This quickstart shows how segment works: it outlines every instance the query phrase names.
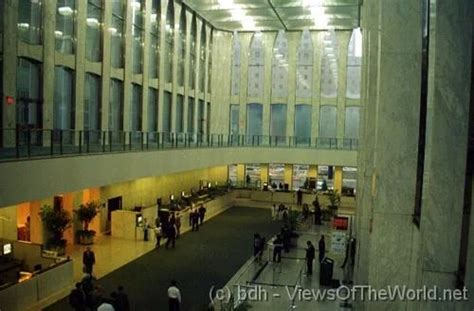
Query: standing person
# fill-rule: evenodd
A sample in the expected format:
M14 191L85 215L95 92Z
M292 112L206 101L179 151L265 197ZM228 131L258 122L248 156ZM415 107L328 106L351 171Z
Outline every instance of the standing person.
M246 186L249 187L250 187L251 182L251 178L249 174L247 174L246 177Z
M128 296L125 292L124 289L125 288L121 285L119 285L117 289L116 301L117 309L116 311L128 311L130 310L130 306Z
M319 246L319 262L321 263L325 256L325 242L324 235L321 235L318 246Z
M298 188L296 195L297 193L297 205L300 206L302 205L303 194L300 188Z
M148 229L149 227L148 222L146 218L144 218L143 225L144 241L148 241L149 240L148 237Z
M313 265L313 261L315 257L315 249L312 243L308 239L307 243L306 254L307 272L307 276L311 276L312 274Z
M175 280L172 280L169 288L168 289L169 307L169 311L180 311L181 301L181 295L180 291L177 287L177 284Z
M178 239L180 235L181 221L181 217L179 212L177 212L176 215L175 219L176 235L176 239Z
M77 311L82 311L86 309L86 296L82 288L82 284L79 282L77 282L74 289L70 292L69 299L69 303L72 308Z
M198 231L199 229L199 221L200 215L197 209L193 211L192 222L192 231Z
M155 245L157 249L158 247L159 249L160 245L161 239L163 235L162 225L159 222L158 224L153 231L155 231L156 243Z
M199 209L199 220L201 226L203 224L206 212L206 209L202 203Z
M263 249L263 245L262 244L263 240L261 236L257 233L255 233L254 236L254 257L258 260L256 261L260 261L261 259Z
M283 242L280 235L277 235L277 236L273 242L273 247L274 245L273 252L273 262L281 262L281 254L283 247Z
M93 266L95 263L95 255L94 253L89 246L88 246L83 254L83 258L84 272L85 273L92 275L93 270Z
M191 207L189 213L189 226L192 227L192 222L194 215L194 207Z
M273 221L276 220L277 214L277 209L276 204L273 204L272 208L271 209L272 215L272 219Z
M168 249L170 244L171 244L172 248L175 248L176 230L175 225L173 225L170 223L169 223L166 231L167 239L165 246L166 249Z

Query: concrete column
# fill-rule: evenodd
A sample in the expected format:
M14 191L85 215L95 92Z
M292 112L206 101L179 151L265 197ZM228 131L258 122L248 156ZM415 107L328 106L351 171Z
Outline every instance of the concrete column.
M165 72L163 64L166 57L164 49L166 33L165 28L166 23L167 1L160 1L161 9L161 13L158 17L158 21L160 24L160 40L159 44L160 48L159 59L159 69L158 80L159 84L158 93L158 126L157 128L158 132L163 132L163 104L164 98L165 78L164 74Z
M190 68L190 36L192 20L193 14L188 10L186 10L186 27L185 32L186 30L185 53L185 57L184 86L184 90L183 113L183 132L188 132L188 110L190 90L189 82Z
M43 41L43 54L42 75L43 119L43 129L53 129L54 123L53 124L54 116L54 94L55 70L54 57L50 57L55 54L55 37L54 30L55 32L56 8L57 1L54 0L48 1L42 3ZM45 133L43 136L43 143L45 146L49 146L51 142L51 136Z
M17 72L17 27L18 7L19 3L16 1L3 1L3 7L4 11L0 13L3 14L3 25L0 25L4 29L3 36L3 64L2 73L3 77L2 81L3 97L1 101L2 105L0 109L2 109L1 118L1 127L10 130L3 131L2 135L3 147L11 147L15 146L16 111L17 99L17 92L16 88ZM11 105L7 105L5 102L5 96L12 96L15 100L15 104ZM5 44L8 42L12 42L9 44Z
M291 164L285 164L284 175L284 183L287 183L289 186L289 190L293 189L292 188L292 183L293 169L293 165Z
M244 183L246 179L245 172L245 164L238 164L237 167L237 182L240 183Z
M172 62L173 62L172 69L172 86L171 109L171 118L170 122L171 126L171 132L176 132L176 113L178 84L177 78L178 66L179 62L178 59L179 55L178 51L180 38L177 29L182 30L179 27L180 21L180 17L182 6L175 4L174 7L174 30L175 30L173 34L174 38Z
M266 182L267 184L269 180L269 165L267 164L260 164L261 169L260 173L260 177L262 184Z
M131 121L132 113L131 108L132 94L133 70L133 51L133 38L132 34L133 20L133 15L132 4L135 0L126 0L125 16L124 35L125 40L124 57L124 72L123 95L123 131L131 131ZM125 140L129 143L129 136L127 135Z
M334 179L334 191L335 191L340 194L341 194L342 190L342 167L340 166L335 166Z
M151 48L150 43L150 35L151 25L150 20L151 10L145 9L144 11L145 15L144 28L144 46L143 53L142 88L142 123L141 127L143 132L148 132L148 102L149 86L150 82L149 73L149 55L150 57L149 49ZM151 8L152 2L151 0L145 0L145 8L146 8ZM144 137L145 143L147 139Z
M101 100L101 130L106 132L109 128L109 121L110 99L110 90L111 68L111 33L107 30L111 27L112 7L112 1L104 1L104 9L103 20L104 24L103 31L103 43L102 48L103 54L102 61L103 67L102 65L101 87L102 85ZM85 53L84 46L85 48L85 41L84 41L81 53ZM83 6L85 11L87 7L87 4ZM85 40L85 29L84 34L83 40ZM86 16L86 12L83 13L84 17ZM82 19L78 19L79 21ZM83 21L80 23L84 23ZM80 61L84 60L77 60Z
M203 91L204 107L204 117L205 121L204 123L203 130L204 134L210 134L207 130L207 125L210 120L208 120L208 109L207 104L210 99L208 97L208 76L209 48L210 38L211 28L206 24L204 24L206 34L205 51L205 59L204 66L205 64L204 79L204 86L202 87Z
M86 34L87 28L85 23L87 14L87 2L80 1L77 2L76 23L76 44L75 51L76 55L75 60L75 81L74 79L75 115L76 142L78 145L80 131L84 129L84 102L85 80L85 60L86 58L85 54ZM103 105L102 110L103 112Z
M271 95L272 85L272 70L273 48L276 38L277 32L271 33L262 33L263 39L263 49L265 54L264 59L264 86L263 97L259 99L256 103L261 103L263 108L262 125L262 135L270 135L270 106L272 103ZM244 54L244 57L248 57L249 54Z
M463 212L470 102L471 78L471 68L466 63L472 59L472 46L473 8L472 1L464 0L446 3L446 1L431 1L430 10L430 43L427 123L422 205L420 230L421 234L421 261L422 268L420 284L431 286L437 286L442 289L454 289L456 284L456 273L458 268ZM420 302L421 310L454 310L459 302L426 302Z

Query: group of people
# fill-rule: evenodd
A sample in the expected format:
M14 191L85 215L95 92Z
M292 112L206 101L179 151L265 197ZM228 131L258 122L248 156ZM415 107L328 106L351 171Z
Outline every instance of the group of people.
M199 230L199 226L203 224L206 212L207 211L203 204L202 203L198 209L194 208L192 208L189 214L189 225L191 226L192 230L193 231L197 231Z
M306 259L307 268L306 273L307 271L307 276L311 276L313 271L313 261L315 258L315 248L311 241L307 240L306 257L305 255ZM322 234L318 244L319 250L319 262L321 263L325 257L326 247L324 237Z
M277 220L282 220L286 221L288 219L289 215L289 208L287 207L282 203L280 203L277 208L276 204L273 204L272 209L272 220L276 221Z

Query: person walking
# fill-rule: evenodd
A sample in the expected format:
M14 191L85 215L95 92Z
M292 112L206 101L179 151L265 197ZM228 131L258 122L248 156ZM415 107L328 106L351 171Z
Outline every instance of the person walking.
M149 240L148 237L148 229L149 227L148 222L146 218L144 218L143 225L143 233L144 241L148 241Z
M156 242L155 246L157 247L155 248L159 248L160 246L161 239L163 235L162 225L158 223L154 230L155 232Z
M263 250L264 242L264 238L259 235L261 234L255 233L254 236L254 256L258 262L262 262L261 261Z
M172 248L175 248L176 230L175 225L168 224L168 227L166 231L167 239L165 246L166 249L168 249L171 243Z
M271 207L272 216L272 220L274 221L276 220L278 211L277 210L276 204L273 204L272 209Z
M88 274L92 275L93 270L93 266L95 263L95 255L94 253L89 246L88 246L83 254L83 272Z
M199 221L200 215L197 209L193 211L192 220L192 231L198 231L199 229Z
M303 195L303 194L300 188L297 191L296 196L297 194L297 205L300 206L302 205Z
M169 311L180 311L181 301L181 295L180 291L177 286L176 280L172 280L167 292L168 292L169 307Z
M176 215L175 219L176 235L176 239L178 239L180 235L181 221L181 216L179 212L177 212Z
M318 244L319 250L319 262L321 263L325 256L325 251L326 247L325 246L325 242L324 235L321 235L321 237Z
M206 209L202 203L201 205L198 211L199 211L199 224L201 225L203 224L206 212Z
M273 242L273 247L274 245L273 252L273 262L281 262L281 254L283 247L283 242L280 235L277 235L277 236Z
M308 240L307 242L306 255L307 272L307 276L311 276L312 275L313 267L313 261L315 257L315 249L312 243Z

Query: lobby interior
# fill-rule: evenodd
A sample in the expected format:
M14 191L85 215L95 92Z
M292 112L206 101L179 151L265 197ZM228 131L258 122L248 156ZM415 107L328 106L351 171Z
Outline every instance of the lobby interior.
M474 310L474 299L435 301L427 299L300 301L284 298L274 301L240 301L234 292L236 285L257 285L277 295L285 286L320 289L318 263L312 280L304 276L306 238L316 244L323 233L327 238L327 256L335 260L334 277L347 286L368 285L381 290L396 285L417 289L422 287L474 291L474 221L473 217L474 125L473 50L474 2L469 0L419 0L21 0L0 2L0 310L64 310L69 308L66 296L83 274L82 253L89 244L98 256L94 274L109 295L120 283L126 287L134 310L166 310L169 280L177 279L183 294L183 310L246 310L291 309L314 310ZM300 238L278 266L265 249L263 264L251 256L254 232L259 232L269 240L279 232L284 220L271 220L272 204L289 206ZM154 220L179 204L183 231L175 250L155 249ZM297 190L303 191L302 202L310 207L317 196L323 209L323 226L302 220L302 207L297 202ZM188 220L190 207L203 203L207 207L206 221L198 233L191 232ZM58 246L44 216L48 209L53 216L64 215L69 219ZM232 303L210 302L209 292L212 288L229 287ZM92 202L97 214L86 227L80 217L81 209ZM340 268L353 241L355 253L346 270ZM150 241L144 241L144 220L149 224ZM337 227L340 219L348 226ZM92 244L87 234L93 229Z

